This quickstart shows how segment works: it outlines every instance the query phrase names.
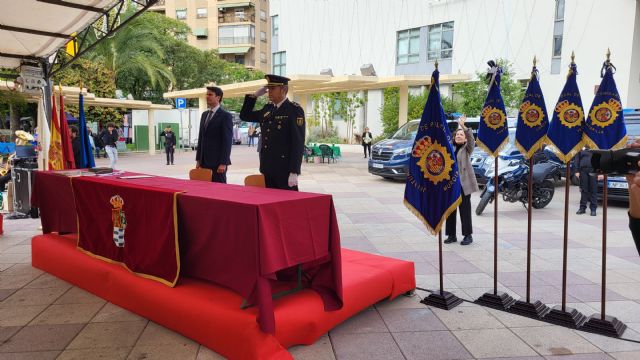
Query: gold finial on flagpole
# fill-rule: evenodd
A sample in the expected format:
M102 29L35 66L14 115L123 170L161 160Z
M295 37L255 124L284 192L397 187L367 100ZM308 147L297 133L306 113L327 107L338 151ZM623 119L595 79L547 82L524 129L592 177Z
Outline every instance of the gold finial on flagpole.
M533 63L533 67L536 67L537 61L537 59L535 55L534 54Z
M438 64L439 66L438 61L437 59L436 59L434 64L436 71L438 68Z
M611 51L610 53L610 49L609 47L606 54L606 59L608 63L610 61Z
M60 83L59 86L58 85L60 96L64 95L63 94L62 86Z
M575 53L576 52L572 51L571 58L571 62L573 65L575 58Z
M84 81L80 80L80 91L81 95L83 91L83 82Z

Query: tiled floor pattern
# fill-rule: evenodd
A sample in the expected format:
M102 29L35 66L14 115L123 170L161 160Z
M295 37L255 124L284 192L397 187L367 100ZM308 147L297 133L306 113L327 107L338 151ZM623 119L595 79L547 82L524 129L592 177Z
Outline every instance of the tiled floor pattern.
M345 322L310 346L298 346L290 349L296 359L526 359L598 360L603 359L640 359L640 343L613 339L563 328L467 303L451 311L427 308L418 302L426 293L419 291L413 296L379 303ZM4 234L0 239L0 359L221 359L216 353L174 332L120 308L30 266L30 237L38 233L38 220L4 220ZM437 242L402 205L404 183L387 181L368 175L365 161L355 149L344 149L345 157L336 164L304 164L300 186L302 190L333 194L344 247L415 261L417 284L434 290L438 285ZM617 316L629 326L624 338L640 341L640 259L628 231L625 207L620 205L609 208L607 299L608 314ZM575 216L578 191L572 187L569 222L570 240L567 302L588 316L600 310L601 258L601 216ZM470 246L446 245L444 254L445 288L466 299L473 300L493 287L493 206L481 216L474 216L474 243ZM553 202L547 208L533 212L532 296L550 305L560 303L564 187L558 184ZM525 296L526 212L522 205L501 202L499 222L499 288L517 297ZM121 157L119 166L123 169L182 178L193 164L193 153L178 153L176 166L165 166L163 156L131 155ZM229 171L229 182L240 184L245 175L256 172L257 158L253 148L236 146L231 154L234 162ZM476 195L471 198L474 206L478 199Z

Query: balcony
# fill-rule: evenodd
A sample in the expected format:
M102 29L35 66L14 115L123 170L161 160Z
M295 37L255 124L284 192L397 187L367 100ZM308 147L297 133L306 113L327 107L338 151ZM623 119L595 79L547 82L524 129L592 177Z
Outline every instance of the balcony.
M255 37L219 37L218 40L218 45L229 45L248 44L254 44L255 42Z
M222 24L227 23L246 22L250 22L255 23L255 14L250 14L238 15L234 13L219 13L218 19L218 23Z

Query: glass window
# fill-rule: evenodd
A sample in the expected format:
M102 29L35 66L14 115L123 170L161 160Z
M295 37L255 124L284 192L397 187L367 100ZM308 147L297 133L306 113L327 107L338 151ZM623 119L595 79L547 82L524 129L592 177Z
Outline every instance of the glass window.
M397 32L397 64L417 63L419 59L420 37L420 31L419 27L418 28L406 30Z
M260 33L260 39L262 42L266 42L267 41L266 36L266 32L262 31Z
M262 10L260 10L260 18L262 21L266 21L267 20L267 16L266 11Z
M255 27L252 25L234 25L230 26L220 26L218 29L218 44L221 45L244 44L251 43L255 43Z
M286 52L282 51L283 52L279 52L273 53L273 59L272 64L273 70L273 74L282 76L286 75Z
M427 54L428 60L443 59L452 58L453 48L453 42L454 22L448 22L444 23L432 25L428 26L427 47L428 50Z
M198 8L197 11L197 18L207 18L207 8Z
M564 19L565 1L563 0L556 0L556 7L555 16L555 20L562 20Z
M266 63L267 62L267 58L266 53L262 52L260 54L260 60L262 63Z
M278 15L274 15L276 16L272 16L272 36L278 36L279 30L279 19Z
M554 36L553 43L553 57L561 57L562 43L563 36L561 35L557 36Z
M183 20L187 18L187 9L176 9L176 19Z

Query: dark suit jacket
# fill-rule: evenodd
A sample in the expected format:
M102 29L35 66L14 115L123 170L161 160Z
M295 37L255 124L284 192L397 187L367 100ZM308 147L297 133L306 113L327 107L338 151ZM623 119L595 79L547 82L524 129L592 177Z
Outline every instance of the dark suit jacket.
M261 135L260 164L260 172L266 175L278 177L287 177L291 173L300 174L301 165L304 148L305 134L305 122L303 109L296 103L286 99L278 109L272 104L267 104L261 110L253 111L257 98L251 95L246 95L240 115L243 121L260 123Z
M211 113L209 110L204 112L201 116L196 159L202 167L214 170L215 171L220 164L231 165L230 156L233 134L233 125L232 114L220 107L212 117L207 126L205 126L206 119Z
M176 146L176 137L175 133L172 132L174 131L168 131L170 132L166 133L163 131L160 135L160 137L165 137L165 141L164 146L167 147L171 147Z

